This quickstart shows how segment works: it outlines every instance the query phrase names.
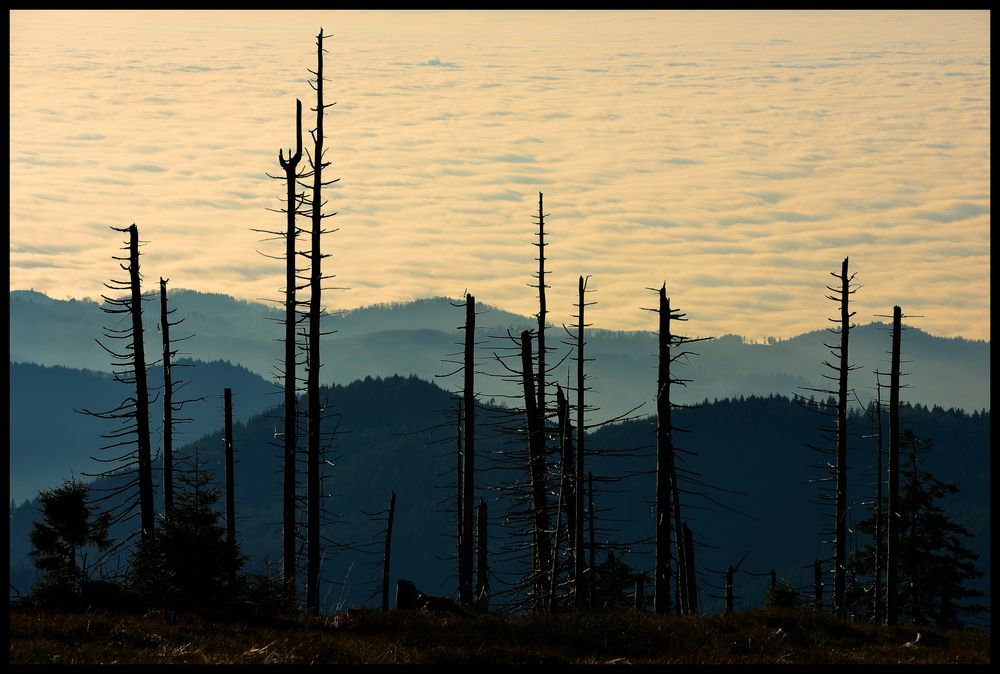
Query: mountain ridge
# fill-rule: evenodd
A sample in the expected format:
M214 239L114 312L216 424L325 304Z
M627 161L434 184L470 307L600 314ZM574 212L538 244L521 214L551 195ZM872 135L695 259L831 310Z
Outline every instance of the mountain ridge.
M461 347L464 312L447 298L430 298L413 302L384 304L333 314L324 320L324 330L334 333L321 338L322 357L321 384L347 383L363 377L411 374L458 389L458 381L441 376L456 369L448 362ZM823 387L830 332L821 328L792 338L757 343L729 334L699 343L694 350L701 356L687 359L681 377L692 380L677 393L679 403L752 394L778 393L791 396L808 388ZM281 314L278 309L224 295L178 290L170 292L170 305L184 321L173 331L176 338L194 334L194 339L178 344L188 358L206 362L223 359L247 368L269 380L280 358ZM34 291L11 291L10 361L110 371L108 355L94 343L106 318L94 301L54 300ZM914 326L905 326L902 345L909 387L903 395L909 402L970 410L990 409L989 342L933 336ZM591 328L586 332L589 387L588 402L612 412L654 399L656 339L652 331L614 331ZM860 405L874 396L875 370L888 371L890 332L885 324L874 322L852 328L851 361L862 368L850 375ZM505 334L536 326L534 319L477 304L477 371L498 370L491 354L511 345ZM551 326L549 364L556 363L571 350L561 325ZM576 376L566 363L550 373L550 380L572 385ZM158 312L144 311L147 344L154 345ZM497 376L490 382L497 395L517 394Z

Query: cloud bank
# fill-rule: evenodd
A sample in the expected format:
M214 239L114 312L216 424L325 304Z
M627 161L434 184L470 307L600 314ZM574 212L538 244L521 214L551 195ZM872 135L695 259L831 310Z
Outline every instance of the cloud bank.
M825 326L837 308L823 296L845 255L863 287L855 294L856 321L866 324L898 303L920 328L939 335L990 339L990 44L988 12L189 12L13 11L10 26L10 287L38 289L56 297L97 297L116 273L121 238L108 227L138 223L144 245L141 267L149 285L161 275L177 286L232 294L242 299L277 298L284 278L282 263L254 253L280 254L280 242L264 241L251 228L281 229L283 185L265 174L279 175L278 150L293 145L295 98L303 100L305 130L315 126L307 68L315 69L315 35L321 26L334 37L326 42L328 88L327 175L341 179L329 192L328 269L343 290L323 294L331 310L470 291L484 302L526 315L538 310L532 284L538 191L545 194L550 319L556 324L572 319L578 275L592 275L590 317L599 328L653 329L648 288L666 283L674 305L687 313L691 335L788 336Z

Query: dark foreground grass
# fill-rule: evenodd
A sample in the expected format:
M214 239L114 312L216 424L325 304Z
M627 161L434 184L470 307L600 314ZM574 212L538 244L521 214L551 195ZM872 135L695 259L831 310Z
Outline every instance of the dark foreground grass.
M933 630L949 641L944 647L906 646L918 632L913 626L886 628L850 623L803 610L754 609L731 616L660 616L630 612L526 616L485 615L469 617L413 611L352 611L345 615L263 624L217 621L190 614L168 624L159 612L64 612L30 608L10 608L10 663L166 664L413 663L485 663L780 664L990 664L990 636L984 632L969 630Z

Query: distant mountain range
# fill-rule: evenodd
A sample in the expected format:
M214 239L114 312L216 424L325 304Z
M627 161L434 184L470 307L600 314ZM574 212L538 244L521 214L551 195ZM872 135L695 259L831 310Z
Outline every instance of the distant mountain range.
M324 318L323 329L335 333L321 338L323 384L345 384L369 376L413 375L457 390L461 376L435 378L455 370L455 355L461 348L464 309L453 306L454 300L435 298L347 311ZM785 340L751 344L732 334L696 344L679 375L691 381L673 397L689 403L751 395L794 395L803 387L831 388L823 362L830 359L830 332L821 329ZM227 296L179 289L170 291L170 306L184 322L171 331L175 339L194 333L193 339L177 343L187 358L205 362L225 360L270 380L281 356L282 313L276 308ZM109 357L93 340L102 336L102 327L122 317L103 314L95 301L55 300L35 291L11 291L10 296L10 361L110 372ZM971 410L990 409L990 351L988 342L933 336L908 325L902 336L905 384L903 399L914 404ZM656 343L652 332L587 329L587 349L589 385L588 403L599 406L609 418L646 401L646 413L651 413L655 387ZM851 374L850 384L863 404L874 398L875 370L889 371L890 332L886 324L872 323L851 330L850 360L860 368ZM485 375L504 373L492 355L511 345L505 335L536 326L535 319L477 304L477 369ZM143 315L148 354L158 353L158 307L152 298ZM553 365L570 352L561 324L548 331L549 361ZM478 392L486 397L516 394L516 387L497 376L483 377ZM574 385L573 360L566 360L552 371L551 380Z
M455 596L454 423L446 418L454 397L442 388L414 377L369 378L322 390L332 413L323 428L338 431L325 465L325 540L343 544L324 555L321 595L324 612L371 603L380 573L384 512L391 489L397 493L391 579L410 578L425 592ZM738 609L762 604L770 571L807 591L814 559L833 555L827 528L833 505L821 502L815 479L825 475L817 465L826 459L805 445L822 443L820 416L780 395L714 401L698 408L676 410L673 423L690 431L679 438L683 514L695 534L701 605L709 613L721 612L721 574L746 552L750 553L737 578ZM587 469L595 474L598 563L613 549L618 560L648 574L652 568L653 420L648 417L601 427L587 437ZM948 512L977 535L970 546L982 555L979 567L989 573L990 415L906 405L901 423L934 443L922 466L943 480L958 483L962 491L947 501ZM490 565L495 606L503 600L504 584L526 572L525 538L514 487L527 478L522 435L501 430L506 411L484 401L477 417L477 496L489 502ZM280 560L280 450L275 444L273 413L265 412L235 424L237 528L240 544L252 570ZM14 368L18 382L38 380L40 388L25 390L30 403L17 409L31 432L53 445L80 446L93 442L94 429L86 437L54 439L53 430L66 418L38 403L62 381L75 376L81 396L100 374ZM874 451L869 420L852 413L849 492L851 525L866 515L873 493ZM37 576L28 559L27 533L38 512L33 501L11 509L11 585L24 593ZM201 409L213 431L177 449L180 456L198 455L221 480L222 431L217 397ZM190 371L225 378L248 392L253 386L217 364L198 364ZM154 468L158 504L161 498L160 462ZM38 450L49 462L63 461L62 455ZM115 531L119 538L134 530L135 521Z

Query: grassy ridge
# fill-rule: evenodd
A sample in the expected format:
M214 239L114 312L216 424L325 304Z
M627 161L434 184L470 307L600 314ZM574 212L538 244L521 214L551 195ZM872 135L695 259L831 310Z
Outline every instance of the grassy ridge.
M189 614L170 624L159 613L63 612L30 608L10 608L10 663L164 664L417 663L500 663L817 664L990 664L990 635L975 630L933 630L949 640L944 647L906 646L917 636L915 627L884 628L847 622L805 611L755 608L732 616L660 616L630 612L524 616L485 615L468 618L415 611L353 611L340 615L267 624L213 621Z

